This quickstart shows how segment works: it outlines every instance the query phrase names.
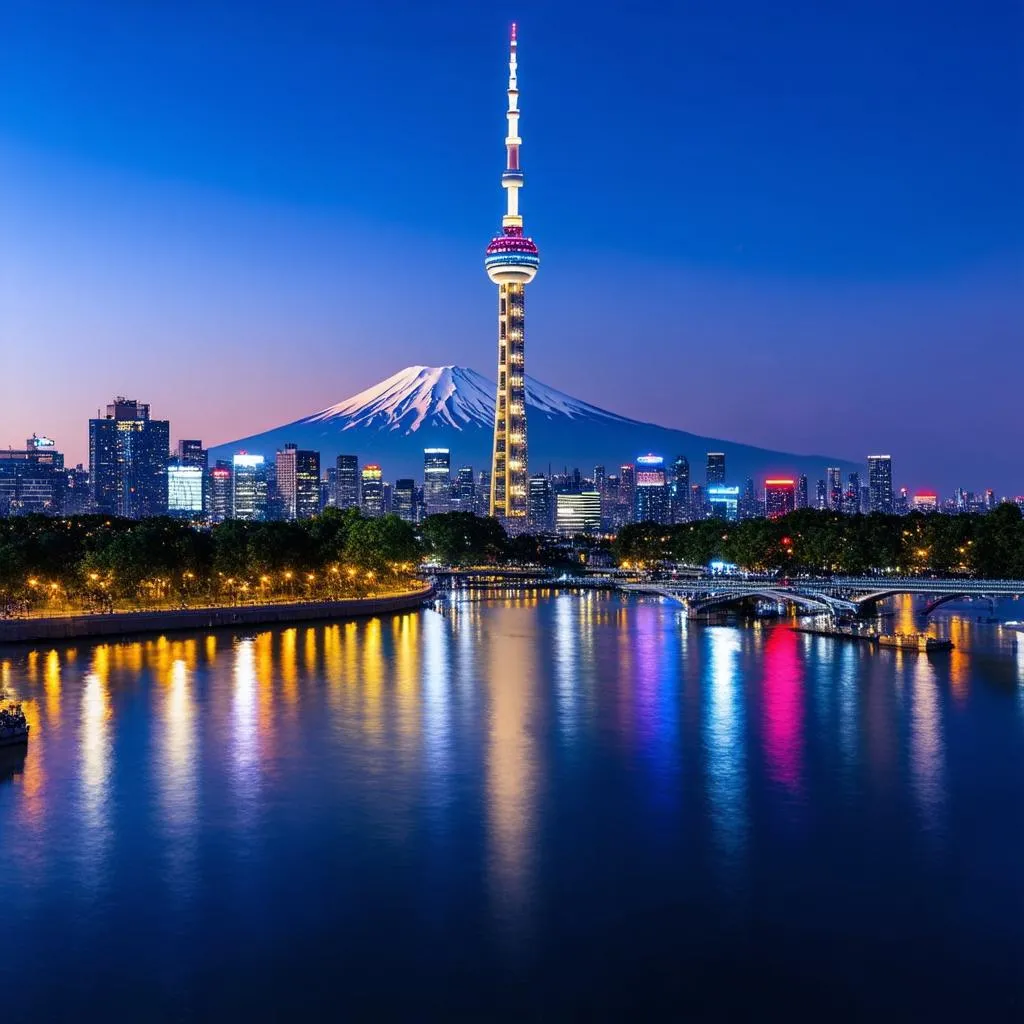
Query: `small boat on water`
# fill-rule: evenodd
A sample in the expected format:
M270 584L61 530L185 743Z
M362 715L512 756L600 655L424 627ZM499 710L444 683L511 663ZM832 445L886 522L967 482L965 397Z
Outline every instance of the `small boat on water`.
M0 748L24 745L28 742L30 728L21 705L16 703L0 704Z
M925 634L913 633L882 634L877 637L877 641L880 646L929 653L937 651L948 651L953 649L954 645L950 640Z

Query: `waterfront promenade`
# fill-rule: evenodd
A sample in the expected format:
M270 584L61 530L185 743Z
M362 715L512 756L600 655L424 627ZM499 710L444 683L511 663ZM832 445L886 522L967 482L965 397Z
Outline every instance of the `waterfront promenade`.
M365 597L334 600L303 600L231 605L215 605L202 607L115 611L107 613L67 613L0 620L0 643L31 643L45 641L116 636L130 634L362 617L414 609L433 596L435 588L427 582L406 589Z

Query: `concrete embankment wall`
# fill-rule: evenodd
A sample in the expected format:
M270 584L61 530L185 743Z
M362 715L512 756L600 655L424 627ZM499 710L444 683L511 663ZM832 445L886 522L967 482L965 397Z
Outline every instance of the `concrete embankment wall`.
M434 587L425 585L418 590L395 596L348 600L156 611L145 611L0 621L0 643L18 643L125 635L136 633L148 633L352 618L387 614L414 609L434 595Z

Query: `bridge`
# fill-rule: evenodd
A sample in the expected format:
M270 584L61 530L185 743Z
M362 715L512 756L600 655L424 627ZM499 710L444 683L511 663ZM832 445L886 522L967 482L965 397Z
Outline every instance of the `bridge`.
M782 579L763 577L704 577L706 578L621 584L622 591L657 595L684 606L691 618L713 610L756 600L793 605L809 613L826 614L836 617L870 614L884 599L905 594L932 596L922 613L926 615L951 600L967 597L1017 597L1024 594L1024 580L985 580L917 578L835 577L828 579Z

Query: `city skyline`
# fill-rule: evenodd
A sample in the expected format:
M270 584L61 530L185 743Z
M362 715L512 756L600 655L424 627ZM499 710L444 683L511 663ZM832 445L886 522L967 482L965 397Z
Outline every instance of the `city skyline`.
M70 119L51 87L32 90L42 27L26 14L11 12L15 83L25 89L25 105L1 113L0 158L18 250L3 253L4 377L0 443L17 445L33 430L54 435L71 463L86 458L77 424L109 393L144 394L186 433L219 442L329 402L408 361L488 363L487 295L474 280L478 236L489 220L495 69L511 17L528 26L533 216L553 262L534 304L533 372L568 388L585 371L584 397L623 413L740 441L796 451L892 451L910 486L949 489L968 481L1016 491L1013 410L1019 315L1019 188L1012 178L1019 141L1003 130L1004 148L993 151L988 137L936 164L943 141L929 128L940 110L971 134L1013 126L1007 57L994 32L947 10L913 52L922 83L908 83L885 48L868 76L859 59L880 12L864 11L834 69L816 68L840 95L806 96L783 58L791 48L817 41L840 47L836 15L806 10L796 37L765 23L734 40L711 12L628 20L612 11L572 24L524 4L507 13L466 10L460 24L415 12L391 29L397 56L424 30L432 42L420 89L450 95L446 54L481 92L446 103L410 104L405 92L383 90L372 132L363 111L345 108L347 146L309 134L288 104L274 105L267 138L292 142L246 165L248 138L227 132L215 159L202 149L229 110L256 117L246 98L220 80L195 136L170 159L154 132L181 133L199 98L191 91L146 111L145 131L132 133L143 110L112 91L112 83L136 74L142 95L152 99L151 69L114 60L105 73L83 68L81 96L93 97L109 117ZM290 23L282 79L302 89L312 84L296 55L317 56L308 75L341 91L382 74L350 47L383 38L380 21L362 11L332 43L347 59L333 64L308 28ZM730 42L751 65L736 79L725 56L690 62L679 52L679 81L643 116L653 83L637 71L675 38ZM969 32L988 56L958 107L923 92L946 44ZM174 26L166 38L150 33L155 13L133 14L97 43L122 53L144 31L155 62L175 84L185 72ZM269 45L274 12L261 9L246 40L227 40L215 18L208 35L248 86L271 88L251 53ZM427 132L441 132L444 147L414 175L403 162L386 174L387 204L362 168L423 142ZM46 39L61 54L108 24L73 4ZM813 121L828 152L828 174L811 182L807 148L767 145L764 132L779 127L790 145ZM615 75L560 75L559 47L622 57ZM605 108L622 144L601 149L617 187L593 180L590 136ZM754 68L802 98L777 112L750 109ZM410 332L393 300L415 264L426 299ZM871 102L885 86L901 115L925 115L907 139ZM741 115L742 132L710 126L695 93ZM617 284L608 301L593 302L594 282L614 255ZM876 172L887 152L884 174L860 178L837 169L838 157L856 155ZM682 89L681 130L658 136L653 117L674 112ZM756 175L715 177L756 155L769 158ZM339 259L341 235L360 244L360 266ZM781 179L809 189L776 209ZM27 353L44 351L61 369L36 370ZM884 26L898 37L912 17L901 9ZM606 211L597 231L586 219L598 193ZM927 168L933 188L917 196L909 184ZM320 103L309 114L317 123L343 114ZM431 237L431 266L410 254ZM978 174L988 182L984 198L965 186ZM999 373L987 372L970 354L980 348ZM96 354L117 351L117 371ZM317 149L315 173L301 139ZM819 133L827 109L831 133Z

